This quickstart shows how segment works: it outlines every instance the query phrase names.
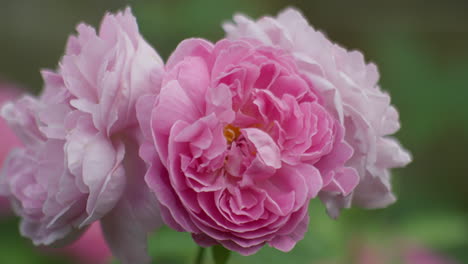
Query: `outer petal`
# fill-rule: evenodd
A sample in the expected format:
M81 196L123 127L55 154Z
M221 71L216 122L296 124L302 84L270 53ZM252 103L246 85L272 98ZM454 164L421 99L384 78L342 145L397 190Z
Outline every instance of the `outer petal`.
M103 231L106 239L114 255L125 264L144 263L152 262L148 255L147 248L147 235L162 224L162 220L160 216L158 203L154 195L144 181L144 175L146 170L146 166L142 160L138 157L138 151L137 144L129 143L127 146L127 154L124 162L126 171L132 171L132 177L128 177L125 192L123 196L113 210L104 217L101 222Z
M150 231L162 225L162 220L159 215L159 210L157 207L157 202L148 188L141 185L134 191L139 193L139 197L121 199L114 209L104 217L102 218L101 223L104 235L113 253L123 264L146 263L151 263L151 259L148 254L147 249L147 236Z
M6 103L1 109L1 115L8 123L17 136L19 137L24 144L29 145L34 145L43 140L44 136L39 129L35 113L39 109L40 103L36 99L26 95L16 102L15 104L11 103Z
M90 147L90 151L85 158L83 165L83 175L85 184L87 184L90 190L90 196L88 199L87 209L89 216L83 224L85 225L100 218L113 208L119 199L126 183L126 172L121 163L124 157L125 153L124 145L121 142L118 146L117 150L109 149L105 150L108 146L104 145ZM108 155L110 163L106 163L103 159L96 159L94 155Z
M170 57L166 64L166 68L170 69L185 58L185 57L191 57L189 56L205 58L207 61L209 58L213 48L213 44L205 40L201 39L193 39L188 39L181 42L176 49L176 50Z

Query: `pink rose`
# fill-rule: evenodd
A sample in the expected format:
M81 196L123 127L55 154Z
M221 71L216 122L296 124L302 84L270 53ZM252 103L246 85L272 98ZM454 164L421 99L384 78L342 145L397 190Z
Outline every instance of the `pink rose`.
M324 106L324 100L310 81L301 74L293 57L283 50L249 39L233 41L221 40L215 44L199 39L189 39L181 43L168 60L159 97L145 96L139 102L138 115L146 137L155 141L143 144L140 151L141 155L151 166L145 179L155 193L160 203L162 216L168 225L176 230L192 232L196 242L203 246L218 244L245 255L253 254L266 243L285 252L291 250L297 241L303 238L308 226L308 204L321 190L348 195L357 184L358 176L355 170L344 165L354 152L343 140L344 127Z
M145 263L151 261L146 253L146 233L160 225L157 203L154 196L144 184L145 164L138 156L138 144L142 137L136 116L135 104L140 95L158 90L163 66L161 59L139 34L135 19L129 9L122 13L105 15L98 35L92 27L82 24L77 27L78 35L70 37L67 44L66 52L59 66L58 72L42 71L46 89L39 98L26 96L15 103L6 104L1 113L20 137L25 147L11 154L1 177L0 192L9 196L22 219L20 228L22 235L31 238L36 245L46 245L72 237L97 220L101 220L104 234L115 256L125 263Z
M396 200L391 191L389 168L403 167L411 161L409 153L403 149L397 141L389 136L397 131L400 127L397 110L390 103L390 96L382 91L377 83L379 76L377 68L374 64L366 64L362 54L356 51L349 52L326 38L322 33L315 30L299 12L293 9L286 9L275 18L265 17L257 21L253 21L240 15L234 17L235 24L228 23L224 26L228 38L233 40L247 38L252 38L264 44L282 49L292 57L300 72L310 81L313 88L323 96L324 106L345 128L345 140L355 150L352 156L345 165L355 168L360 177L360 182L356 189L348 196L338 192L321 192L320 196L328 208L330 215L334 217L338 216L340 208L348 207L352 204L367 208L375 208L384 207Z

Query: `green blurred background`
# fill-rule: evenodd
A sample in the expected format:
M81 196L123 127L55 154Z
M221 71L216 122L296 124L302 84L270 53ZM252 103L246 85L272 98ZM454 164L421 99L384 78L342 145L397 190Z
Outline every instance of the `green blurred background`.
M138 1L108 0L67 0L0 0L0 74L2 78L29 88L35 94L42 88L39 68L55 68L63 52L68 35L75 32L74 27L82 20L96 27L106 10L115 11L130 5L146 38L165 59L182 39L192 37L202 37L215 41L223 36L221 23L230 19L234 13L243 13L255 18L268 14L273 15L287 6L294 6L300 9L314 26L324 32L333 40L348 48L362 50L368 61L376 62L381 72L381 86L392 95L393 102L400 111L402 128L397 137L414 155L414 162L406 168L393 171L395 191L399 199L397 203L386 209L368 211L357 209L345 210L337 221L330 220L319 202L312 202L310 227L305 239L288 255L266 247L254 256L244 257L234 254L230 263L352 263L355 248L361 245L370 245L393 255L403 244L419 244L440 254L452 257L462 263L468 262L468 1L407 1L403 0L383 1L352 1L216 0L185 1L181 0ZM29 241L19 237L16 219L2 219L0 223L0 264L69 263L71 260L45 255L32 248ZM157 263L191 263L196 253L196 248L189 235L164 229L150 239L151 251Z

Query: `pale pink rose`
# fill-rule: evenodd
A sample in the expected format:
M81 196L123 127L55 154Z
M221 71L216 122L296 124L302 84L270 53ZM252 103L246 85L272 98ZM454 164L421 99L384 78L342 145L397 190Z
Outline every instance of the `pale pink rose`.
M57 72L42 71L45 89L39 98L26 96L14 103L6 104L1 113L20 137L26 148L14 151L10 156L2 173L0 191L10 197L17 213L22 218L20 229L22 235L31 238L36 245L48 245L60 240L69 240L96 220L101 220L104 234L114 255L124 263L146 263L150 261L146 251L146 234L160 224L156 198L144 184L145 164L138 156L138 147L141 135L136 116L135 104L140 95L159 90L160 78L163 68L162 60L140 35L136 21L129 8L125 12L114 15L105 15L98 35L92 27L82 24L77 27L78 35L69 38L65 55L61 61Z
M284 49L288 55L293 57L300 73L304 75L314 89L323 96L325 108L345 127L345 140L354 150L354 154L346 165L356 169L361 179L359 185L350 195L346 196L338 192L321 192L320 196L328 208L330 215L334 217L338 216L340 208L349 207L353 204L366 208L375 208L384 207L396 200L391 191L389 168L403 167L411 161L409 153L403 149L397 141L389 136L397 131L400 127L397 110L390 104L390 96L382 91L377 83L379 76L377 68L374 64L366 64L362 54L356 51L348 51L327 39L324 34L315 30L299 12L289 8L279 14L277 18L269 17L264 17L255 22L240 14L234 17L235 24L230 23L223 25L229 39L234 39L252 38L266 45Z
M322 189L347 195L356 185L359 178L355 170L344 165L354 152L343 140L344 127L324 108L322 95L314 89L311 82L300 73L292 56L280 49L264 45L257 41L247 39L235 41L221 40L215 44L199 39L189 39L181 43L168 60L159 97L145 96L139 102L138 116L146 137L155 140L142 145L140 154L151 166L145 180L155 193L160 203L162 216L167 224L176 230L191 232L196 242L203 246L218 244L244 255L255 254L265 243L283 251L289 251L303 237L308 225L308 203Z
M106 243L102 235L100 226L98 222L96 222L74 243L60 250L60 252L65 253L81 261L81 263L95 263L93 264L106 263L110 259L111 255ZM13 148L21 146L20 140L16 136L7 123L1 116L0 119L0 163L2 165L7 155ZM13 100L19 96L20 92L16 85L11 84L4 82L0 82L0 107L9 100ZM7 199L1 197L0 202L0 212L7 214L9 211L9 203Z

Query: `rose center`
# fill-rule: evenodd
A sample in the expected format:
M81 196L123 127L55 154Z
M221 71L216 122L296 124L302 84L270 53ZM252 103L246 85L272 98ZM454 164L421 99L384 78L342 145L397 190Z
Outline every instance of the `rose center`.
M223 132L224 136L229 144L230 144L238 138L241 133L239 128L234 126L230 124L229 123L226 127L225 125Z

